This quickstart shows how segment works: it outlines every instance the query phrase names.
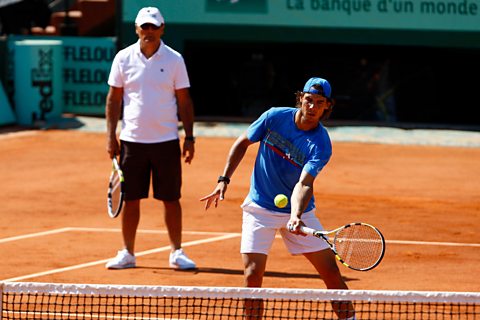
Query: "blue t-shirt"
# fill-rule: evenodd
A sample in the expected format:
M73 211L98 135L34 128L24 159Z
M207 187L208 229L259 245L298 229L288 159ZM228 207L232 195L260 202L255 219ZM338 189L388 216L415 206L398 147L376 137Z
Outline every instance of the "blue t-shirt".
M253 172L252 171L250 190L247 198L252 200L259 205L270 210L290 213L290 203L284 208L279 208L274 205L274 197L278 194L284 194L290 199L295 185L299 180L302 170L315 177L329 161L332 153L331 141L327 131L320 123L317 128L307 131L298 129L294 121L295 115L299 108L277 107L268 110L249 126L247 136L250 141L260 143ZM315 201L313 196L305 211L312 210L315 206Z

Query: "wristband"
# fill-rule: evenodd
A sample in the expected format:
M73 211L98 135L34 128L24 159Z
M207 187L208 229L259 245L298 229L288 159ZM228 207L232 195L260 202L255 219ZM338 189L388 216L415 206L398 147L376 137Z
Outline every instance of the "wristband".
M218 181L218 183L223 182L224 182L228 185L230 182L230 178L229 178L225 176L219 176L217 183Z
M195 142L195 137L193 136L185 136L185 140Z

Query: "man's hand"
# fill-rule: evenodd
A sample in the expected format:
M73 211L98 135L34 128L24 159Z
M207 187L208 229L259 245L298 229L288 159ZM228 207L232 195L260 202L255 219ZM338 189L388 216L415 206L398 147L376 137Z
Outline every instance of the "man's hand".
M194 157L195 150L194 146L194 142L190 140L185 140L183 146L183 150L182 155L185 159L185 163L186 163L190 164L192 161Z
M287 224L287 228L291 233L299 235L306 236L306 234L301 231L300 230L300 226L305 226L305 225L301 219L297 217L291 217Z
M113 157L119 154L120 154L120 148L118 140L115 138L108 138L107 141L107 145L106 147L108 155L109 153L110 159L113 159Z
M212 203L214 204L215 208L218 206L218 200L223 201L224 199L224 195L227 189L227 184L223 182L219 182L213 192L208 195L201 198L200 201L206 201L205 204L205 210L209 209Z

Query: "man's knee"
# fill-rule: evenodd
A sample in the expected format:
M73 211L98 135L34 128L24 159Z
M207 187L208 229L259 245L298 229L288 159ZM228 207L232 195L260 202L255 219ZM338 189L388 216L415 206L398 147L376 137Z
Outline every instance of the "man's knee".
M263 277L263 273L259 272L260 271L253 269L255 268L246 268L244 274L244 278L245 286L248 287L261 287L262 285Z

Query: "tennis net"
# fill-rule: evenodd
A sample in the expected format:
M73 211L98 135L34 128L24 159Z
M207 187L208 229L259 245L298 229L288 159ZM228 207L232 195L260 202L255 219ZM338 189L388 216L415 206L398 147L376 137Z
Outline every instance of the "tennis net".
M214 287L156 286L73 284L65 284L22 282L0 282L1 307L0 320L11 319L338 319L352 316L351 307L355 308L355 319L406 319L480 319L480 293L468 292L381 291L302 289Z

